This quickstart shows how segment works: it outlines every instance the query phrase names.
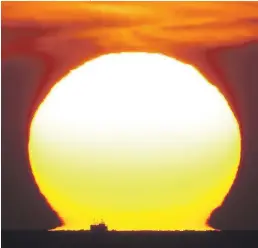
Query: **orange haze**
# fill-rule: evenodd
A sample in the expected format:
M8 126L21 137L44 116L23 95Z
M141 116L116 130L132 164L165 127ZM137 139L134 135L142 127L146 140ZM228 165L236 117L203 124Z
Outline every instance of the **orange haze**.
M60 39L80 39L93 40L95 44L105 49L118 49L122 47L129 49L139 49L144 48L148 50L154 50L162 46L165 52L172 47L179 44L187 45L200 44L208 46L246 42L253 39L257 39L258 33L257 19L258 15L258 4L247 2L172 2L115 2L111 3L97 2L2 2L2 25L7 26L27 26L52 27L54 33L53 38ZM50 41L52 35L48 34ZM55 28L59 29L55 32Z

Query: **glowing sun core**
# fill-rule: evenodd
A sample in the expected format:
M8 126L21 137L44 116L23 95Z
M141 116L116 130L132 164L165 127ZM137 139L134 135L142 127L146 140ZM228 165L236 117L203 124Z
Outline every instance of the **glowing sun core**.
M204 78L194 67L160 54L138 53L122 53L105 55L88 62L72 71L53 87L34 115L30 129L29 154L33 175L42 193L64 221L63 229L86 229L96 220L103 219L111 229L122 230L164 230L187 229L203 230L208 228L205 222L212 210L220 205L228 192L237 172L240 156L240 134L238 124L229 106L221 93Z

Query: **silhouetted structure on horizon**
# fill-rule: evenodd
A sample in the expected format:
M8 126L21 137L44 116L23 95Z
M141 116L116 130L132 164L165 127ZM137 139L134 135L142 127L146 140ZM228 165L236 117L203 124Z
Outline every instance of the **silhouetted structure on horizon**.
M102 222L98 224L94 224L90 226L90 231L96 233L100 233L107 232L108 230L108 229L107 225L103 222Z

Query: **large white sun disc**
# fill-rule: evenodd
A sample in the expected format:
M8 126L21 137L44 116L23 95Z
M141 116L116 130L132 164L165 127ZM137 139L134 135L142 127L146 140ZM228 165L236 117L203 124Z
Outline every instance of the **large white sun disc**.
M219 205L228 191L236 173L240 157L240 137L238 124L226 101L217 89L213 86L193 67L161 54L137 53L121 53L105 55L88 62L72 71L56 84L38 109L32 122L30 132L30 159L34 175L41 190L47 197L52 206L64 219L66 228L88 226L93 218L100 216L105 217L111 226L118 229L134 229L151 227L161 229L171 229L182 226L194 229L203 229L205 219L211 210ZM157 219L155 223L145 222L148 215L155 216L154 209L163 209L164 216ZM202 207L203 213L194 217L192 209ZM119 213L140 219L137 223L118 214ZM170 221L172 214L177 221ZM57 183L57 174L62 183ZM78 215L71 209L76 209ZM184 208L185 213L179 212ZM166 213L168 220L164 220ZM188 184L190 188L186 190Z

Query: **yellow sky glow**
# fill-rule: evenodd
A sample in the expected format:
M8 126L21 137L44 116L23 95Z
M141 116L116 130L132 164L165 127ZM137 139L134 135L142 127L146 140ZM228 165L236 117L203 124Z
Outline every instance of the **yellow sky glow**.
M61 229L87 229L94 221L103 219L110 229L123 230L180 230L185 229L204 230L208 228L205 222L212 210L220 205L231 186L236 175L240 158L240 134L238 124L228 104L217 88L211 85L194 67L160 54L136 53L122 53L105 55L86 63L80 67L73 70L55 85L35 113L30 130L29 153L32 170L39 188L52 207L65 222Z

